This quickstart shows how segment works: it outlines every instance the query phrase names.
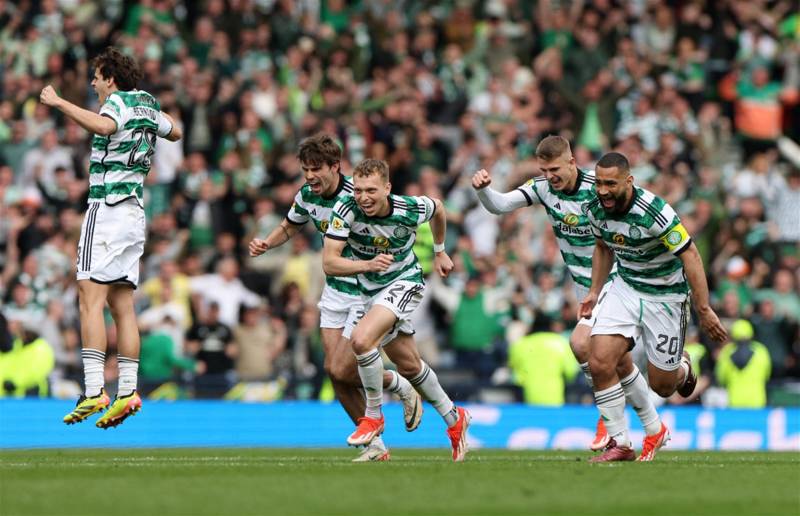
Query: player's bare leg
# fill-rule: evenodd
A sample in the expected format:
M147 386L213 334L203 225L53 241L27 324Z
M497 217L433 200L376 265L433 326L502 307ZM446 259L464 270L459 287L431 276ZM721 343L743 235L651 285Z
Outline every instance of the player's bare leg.
M367 445L384 431L384 419L382 413L383 380L384 372L382 359L378 346L381 339L392 327L398 319L387 307L377 305L372 307L359 322L353 331L351 339L352 348L358 362L358 371L366 396L366 407L364 417L360 418L356 430L346 439L351 446Z
M645 378L640 374L640 370L633 362L633 352L624 353L616 367L617 376L620 380L628 404L632 406L637 413L647 436L652 436L658 434L662 431L662 423L650 396L650 388ZM579 363L590 386L594 385L589 367L591 333L591 327L584 324L578 324L570 337L570 344L574 354ZM594 439L590 445L590 449L594 451L602 450L607 446L610 439L602 417L599 417Z
M665 398L670 396L677 391L685 397L691 395L691 391L684 395L682 391L685 386L690 385L692 392L696 383L696 379L691 368L691 363L688 358L688 354L684 352L680 365L677 369L670 371L663 370L650 363L648 367L648 374L650 386L656 393Z
M593 388L593 381L589 365L590 351L590 338L591 326L587 324L577 324L570 337L570 346L575 357L584 375L586 381L590 388ZM595 435L589 446L590 450L597 451L605 448L609 440L608 434L604 423L602 417L598 417Z
M112 316L116 324L118 339L118 355L119 373L118 392L114 402L104 416L97 421L97 426L104 429L117 426L127 418L141 409L141 399L136 391L140 348L140 339L133 301L133 289L128 285L116 284L109 288L107 297Z
M95 283L89 280L79 280L79 308L81 336L83 347L81 353L83 362L85 391L78 401L75 408L62 419L67 424L72 424L80 422L95 413L103 411L111 402L104 390L104 367L107 344L106 329L103 314L109 287L105 285Z
M348 414L354 423L365 413L365 400L361 380L358 373L357 364L350 340L341 336L333 351L326 354L325 363L326 371L330 376L334 389ZM403 403L404 418L407 431L413 431L420 424L422 407L418 395L406 378L394 371L385 370L383 374L383 389L398 395ZM341 401L347 399L347 403Z
M594 385L596 404L604 420L609 436L609 441L603 454L593 458L591 462L601 462L627 460L635 460L635 455L631 446L624 414L625 404L625 393L622 387L617 370L617 366L622 358L628 351L630 343L628 339L621 335L594 335L591 339L591 351L589 363Z
M338 400L355 425L357 421L364 413L365 403L363 394L359 388L361 383L358 377L356 365L348 339L342 339L342 328L321 328L321 335L325 355L324 362L324 367L331 380L332 386Z
M453 452L453 461L462 461L468 451L466 438L471 416L463 407L456 407L439 383L437 375L427 364L422 361L412 335L400 334L387 348L387 353L394 362L397 357L398 370L403 374L417 372L415 376L407 376L412 384L434 407L444 420L447 426L447 432ZM389 348L393 348L390 352Z

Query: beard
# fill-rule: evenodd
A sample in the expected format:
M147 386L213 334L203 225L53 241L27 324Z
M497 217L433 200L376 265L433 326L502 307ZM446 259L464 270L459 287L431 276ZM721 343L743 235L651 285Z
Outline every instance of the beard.
M601 207L608 213L621 213L628 204L628 199L627 192L623 191L623 192L615 196L601 197Z

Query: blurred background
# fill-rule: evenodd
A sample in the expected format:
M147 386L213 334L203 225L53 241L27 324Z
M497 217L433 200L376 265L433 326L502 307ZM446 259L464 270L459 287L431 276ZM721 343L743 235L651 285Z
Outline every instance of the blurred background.
M47 83L70 101L97 111L88 60L111 43L137 58L145 73L140 87L158 96L163 109L184 125L182 142L159 141L145 189L148 237L136 299L142 336L140 390L155 399L216 398L247 400L332 400L323 368L317 301L322 288L321 239L311 225L287 244L253 260L246 255L249 239L264 236L281 221L303 180L294 152L301 139L322 130L335 135L344 147L345 172L366 156L389 161L394 193L442 197L449 213L447 248L457 267L446 283L430 276L424 303L416 313L416 342L455 400L553 405L593 402L565 339L574 326L577 300L544 211L539 205L496 218L479 206L469 179L481 167L493 172L493 187L504 192L539 174L533 149L548 133L567 136L579 166L590 169L601 154L614 148L629 156L637 184L662 196L676 208L703 256L715 309L731 332L731 343L718 347L690 327L686 345L702 375L694 404L762 407L764 389L768 405L800 405L800 146L800 18L797 2L766 0L649 1L463 0L234 0L180 1L0 0L0 396L76 397L81 391L82 372L75 272L76 248L87 197L90 135L37 100ZM114 325L108 316L107 381L112 391L117 372ZM432 235L423 227L415 250L427 273L432 263Z

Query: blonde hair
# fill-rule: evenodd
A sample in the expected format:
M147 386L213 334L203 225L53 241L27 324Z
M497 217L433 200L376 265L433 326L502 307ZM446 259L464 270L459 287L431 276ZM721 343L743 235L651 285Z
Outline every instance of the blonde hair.
M369 158L362 161L357 165L353 171L353 176L362 177L367 177L378 173L383 181L389 182L389 166L387 162L383 160Z
M556 159L567 153L571 154L571 150L570 145L567 139L559 135L550 135L541 140L536 149L536 157L548 162Z

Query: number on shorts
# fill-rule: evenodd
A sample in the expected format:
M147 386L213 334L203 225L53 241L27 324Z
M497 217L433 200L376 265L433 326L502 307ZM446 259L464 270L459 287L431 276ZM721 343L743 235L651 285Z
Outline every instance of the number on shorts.
M394 303L395 301L395 296L400 294L403 290L403 285L396 285L390 289L386 298L386 301L390 303Z
M677 353L679 340L678 337L673 337L671 338L664 334L659 334L658 337L659 342L656 347L657 352L666 353L670 355L674 355ZM664 349L668 342L668 349Z

